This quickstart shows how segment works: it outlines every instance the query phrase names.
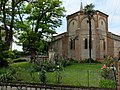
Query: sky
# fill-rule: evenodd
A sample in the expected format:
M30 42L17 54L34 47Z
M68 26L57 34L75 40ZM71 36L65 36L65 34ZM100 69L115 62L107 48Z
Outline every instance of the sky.
M82 1L83 7L87 5L88 4L93 3L95 6L95 8L93 9L98 10L108 15L109 15L108 20L108 28L109 32L111 32L115 34L120 35L120 20L119 22L120 18L120 0L60 0L63 2L63 6L64 6L67 12L66 13L65 12L66 16L71 14L80 10L80 4ZM64 18L62 18L63 24L62 26L56 29L56 32L59 33L65 32L66 30L67 25L66 24L66 17Z
M118 35L120 35L120 0L61 0L63 3L64 8L65 6L66 12L65 14L66 16L76 12L80 10L80 4L82 1L83 7L87 5L88 4L93 3L95 6L95 8L93 9L98 10L108 15L109 15L108 20L108 31ZM59 34L65 32L66 32L67 28L67 23L66 25L67 21L66 23L66 17L62 18L62 24L60 28L59 26L56 30L57 33ZM13 49L16 49L21 51L22 49L23 48L19 46L19 48L17 45L13 44Z

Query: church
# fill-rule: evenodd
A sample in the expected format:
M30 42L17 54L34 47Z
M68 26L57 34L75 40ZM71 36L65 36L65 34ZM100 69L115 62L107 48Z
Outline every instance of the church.
M84 14L84 10L81 2L81 6L79 11L67 16L66 18L67 22L67 28L66 32L63 33L56 36L53 36L50 46L50 50L54 51L58 56L63 58L64 59L74 59L80 61L80 60L84 60L89 58L89 30L88 17ZM94 14L92 19L91 20L92 38L92 44L91 55L92 59L97 60L101 60L103 59L105 55L109 55L115 58L118 57L118 53L120 52L120 36L118 35L112 34L114 33L109 32L108 27L108 15L98 10L97 10L95 14Z

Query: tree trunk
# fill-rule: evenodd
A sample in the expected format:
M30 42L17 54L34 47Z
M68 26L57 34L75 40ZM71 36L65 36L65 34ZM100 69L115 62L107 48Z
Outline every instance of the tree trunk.
M31 57L30 60L31 58L30 62L32 63L35 63L36 57L36 51L33 49L31 49Z
M92 57L91 59L91 55L92 43L92 36L91 23L91 16L88 16L89 22L89 63L91 63Z

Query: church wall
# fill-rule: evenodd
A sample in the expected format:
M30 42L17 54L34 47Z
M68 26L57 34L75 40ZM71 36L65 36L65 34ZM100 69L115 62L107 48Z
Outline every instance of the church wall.
M90 58L89 57L89 26L88 19L85 15L84 17L81 17L81 24L80 28L81 26L80 31L80 36L81 38L80 37L81 41L81 58L82 60ZM92 30L92 49L91 54L92 52L92 58L95 59L96 59L96 33L95 24L95 20L93 19L91 20L92 28L91 26ZM87 49L85 49L85 39L87 39L88 45L87 44Z
M112 36L114 40L114 57L118 57L118 53L120 52L120 36L113 34L112 35Z
M120 52L120 41L114 40L114 57L118 58L116 57L118 57L118 53Z
M97 29L96 34L96 59L98 60L102 59L100 57L100 39L99 34Z
M59 56L63 56L63 58L70 58L78 60L82 60L90 58L89 57L89 25L87 16L85 15L81 12L78 12L68 16L67 19L67 32L63 34L56 36L54 39L53 45L55 50ZM99 11L98 11L96 15L95 14L92 20L91 19L92 27L92 58L96 60L96 59L100 59L99 60L104 58L104 55L109 55L114 56L116 57L118 52L120 51L120 37L113 35L108 32L108 15L105 14ZM71 41L74 41L74 48L71 49ZM85 47L85 41L87 38L87 50Z
M107 39L108 43L107 41L107 55L114 56L114 40L110 37L108 35Z
M99 48L97 49L100 50L96 52L99 52L99 55L97 55L97 58L101 59L104 58L104 55L107 55L107 47L106 49L108 40L107 37L107 33L108 29L107 31L108 25L107 27L108 20L107 22L107 17L102 14L98 13L97 12L98 16L98 24L97 31L98 33L100 38L98 39L100 40L99 44ZM98 47L98 46L97 45L97 47ZM99 57L98 58L98 56L99 56Z
M75 16L70 19L68 19L67 23L68 21L68 25L67 28L69 37L68 46L68 58L70 58L78 60L80 59L80 47L79 40L78 36L79 38L79 33L78 29L79 25L78 26L79 20L78 16L79 15ZM70 44L71 40L75 40L74 43L75 46L72 50L70 47L71 42Z
M65 35L62 39L62 57L65 59L69 58L67 57L68 55L68 36Z
M58 55L61 59L62 55L62 39L57 39L56 41L52 42L52 46L51 44L52 47L51 50L52 48L56 55Z

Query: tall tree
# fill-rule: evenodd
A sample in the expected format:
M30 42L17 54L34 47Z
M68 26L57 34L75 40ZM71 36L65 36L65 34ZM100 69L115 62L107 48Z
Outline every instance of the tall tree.
M95 7L92 3L90 4L85 6L84 11L84 12L87 16L88 17L89 29L89 62L90 64L92 59L91 56L92 42L92 36L91 23L91 19L92 19L95 12L94 7Z
M15 22L14 24L15 21L15 18L18 18L16 17L17 15L17 9L16 8L19 3L23 1L28 1L26 0L0 0L0 22L4 28L5 32L5 44L4 42L5 46L5 49L9 49L11 44L13 40L13 30Z
M17 18L17 11L18 13L17 8L18 4L24 1L28 1L26 0L0 0L0 26L1 24L0 29L0 62L3 62L4 58L2 54L7 50L8 51L9 50L11 45L13 41L13 36L14 32L13 32L15 21ZM5 40L2 40L3 36L1 32L1 29L4 29L5 32L4 33Z
M27 51L30 52L31 56L31 62L34 62L36 53L41 46L42 45L42 41L44 41L44 38L48 38L50 35L51 34L55 32L55 28L59 27L62 23L61 21L61 17L65 16L64 15L65 10L63 6L62 7L62 2L59 0L33 0L26 5L28 6L24 6L21 12L19 12L19 14L20 20L16 22L16 28L19 28L18 34L19 34L18 40L19 39L21 44L22 42L26 48L27 46ZM24 16L24 17L21 16L25 15Z

